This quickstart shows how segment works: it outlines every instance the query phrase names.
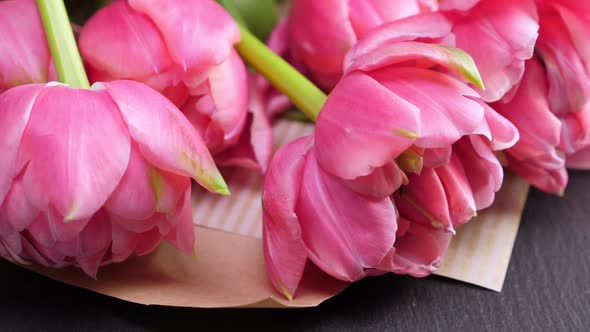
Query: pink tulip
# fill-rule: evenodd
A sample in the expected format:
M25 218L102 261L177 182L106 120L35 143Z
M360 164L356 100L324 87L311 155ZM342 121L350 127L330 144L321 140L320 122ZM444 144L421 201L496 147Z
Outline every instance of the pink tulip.
M519 136L515 127L483 102L467 82L480 83L478 73L468 56L450 47L413 41L417 39L444 42L453 25L443 15L424 15L388 24L374 30L363 38L347 55L345 63L346 73L331 93L318 118L315 135L316 156L323 169L341 179L358 185L359 179L363 179L361 189L348 185L354 191L377 198L392 194L400 215L396 243L376 269L417 276L429 275L438 267L455 229L470 220L477 212L490 206L503 181L503 168L493 152L513 147ZM407 179L400 178L399 171L391 166L394 160L407 173Z
M559 148L560 139L563 126L560 120L551 111L548 99L548 84L544 69L540 62L534 58L527 62L525 75L513 97L507 102L499 102L494 105L495 109L512 122L519 130L521 138L514 147L504 152L509 167L519 175L538 188L550 193L559 194L564 192L568 178L565 162L565 155Z
M545 67L548 86L547 97L550 109L561 120L563 127L558 148L568 156L574 155L590 146L590 90L588 83L590 76L590 53L588 33L590 24L590 5L585 2L568 0L558 1L538 1L541 27L536 52L539 58ZM577 154L576 166L582 168L590 168L590 159L580 160Z
M89 69L91 81L106 81L114 79L131 79L145 83L167 96L183 111L204 139L209 149L216 155L237 144L245 128L248 105L248 92L246 68L232 46L240 39L238 27L226 11L212 0L183 1L147 0L127 0L114 2L97 12L84 26L80 35L80 49Z
M371 176L391 163L409 148L427 149L426 158L437 159L439 154L450 156L450 147L462 137L473 133L481 126L485 111L478 94L455 74L480 85L478 73L468 56L456 49L432 43L415 42L416 39L439 41L446 36L452 25L444 17L437 15L411 17L374 30L364 38L348 53L345 64L347 69L345 75L330 95L318 118L315 135L315 145L319 162L326 171L342 179L351 181L363 177ZM398 188L393 185L389 189L380 191L387 197ZM395 172L389 176L400 178ZM399 186L399 180L390 182Z
M43 83L55 77L51 61L51 57L39 15L34 0L11 0L0 2L0 93L14 86L32 83Z
M194 243L190 197L192 177L212 192L227 193L227 189L205 145L177 108L165 98L145 85L130 81L115 81L108 83L97 83L89 90L75 89L57 83L25 85L11 89L0 96L0 241L0 255L23 264L32 261L52 267L76 265L93 277L100 265L122 261L133 253L140 255L150 252L162 240L167 240L184 252L192 252Z
M319 115L314 138L301 139L280 150L271 163L264 187L264 242L268 273L275 287L288 297L292 296L301 278L307 258L336 279L351 280L388 271L423 276L430 274L438 267L455 228L471 219L477 211L489 207L503 180L502 168L494 152L513 146L518 139L516 128L482 101L467 82L482 85L478 73L470 57L458 50L435 42L445 42L452 25L443 15L427 15L401 20L376 29L362 38L346 56L344 77L333 89ZM394 242L388 237L393 229L397 229ZM399 208L400 219L391 204L393 200ZM378 237L373 232L384 232L390 230ZM368 242L372 244L371 248L362 248Z
M587 151L590 147L590 90L587 86L587 82L590 78L590 50L585 43L587 39L584 31L590 22L590 6L583 2L573 1L539 1L540 30L538 42L536 46L536 57L527 62L524 78L516 89L502 100L494 105L497 110L515 124L521 133L521 139L515 147L506 151L505 158L510 168L537 188L550 193L562 194L567 186L568 178L566 166L584 169L590 168L590 157Z
M445 16L453 22L452 34L455 40L453 45L463 50L472 56L480 72L486 88L486 90L476 89L484 101L493 102L500 99L518 83L524 73L525 61L532 57L539 27L537 14L534 0L488 0L470 1L444 0L440 5L442 10L459 9L459 10L444 12Z
M404 0L353 0L349 1L335 0L318 1L314 0L294 0L289 13L289 50L295 61L303 63L309 70L311 75L323 89L330 89L338 82L343 72L342 68L344 57L349 49L365 34L371 29L384 23L432 10L435 5L435 1Z
M364 196L349 189L338 179L325 172L316 161L312 138L308 136L289 143L277 152L271 163L265 181L263 195L263 238L265 258L269 276L275 288L288 298L292 298L302 277L306 262L310 260L325 272L338 279L349 281L357 280L367 275L371 269L375 269L393 246L396 229L396 212L390 198L375 199Z

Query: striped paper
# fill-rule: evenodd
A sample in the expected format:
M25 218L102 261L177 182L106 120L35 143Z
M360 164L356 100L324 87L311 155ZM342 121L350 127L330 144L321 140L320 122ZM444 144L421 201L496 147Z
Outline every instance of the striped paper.
M460 228L455 236L439 270L435 274L478 285L496 291L501 291L528 190L527 184L513 176L507 175L503 189L498 194L494 206L481 212L479 216ZM262 210L260 196L264 177L248 170L234 169L225 177L233 195L226 197L212 195L195 186L193 201L193 217L195 224L199 226L255 238L262 238ZM303 123L281 120L274 126L275 146L279 147L296 138L312 133L313 125Z

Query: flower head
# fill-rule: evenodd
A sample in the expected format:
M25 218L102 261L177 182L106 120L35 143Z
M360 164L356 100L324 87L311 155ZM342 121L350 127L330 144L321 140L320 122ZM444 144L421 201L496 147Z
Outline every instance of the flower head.
M48 266L59 267L69 265L81 266L89 275L95 275L99 265L125 260L131 253L144 254L150 251L164 238L186 253L193 250L194 238L190 200L191 177L213 192L227 194L227 188L205 145L180 111L164 97L145 85L130 81L114 81L106 83L96 83L90 90L73 88L56 83L25 85L10 89L0 96L0 171L0 251L4 257L20 262L34 261Z

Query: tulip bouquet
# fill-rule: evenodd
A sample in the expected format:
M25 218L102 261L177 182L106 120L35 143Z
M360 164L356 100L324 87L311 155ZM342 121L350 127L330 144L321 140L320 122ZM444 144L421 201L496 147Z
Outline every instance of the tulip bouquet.
M190 255L196 247L191 192L205 190L211 195L229 195L232 188L223 180L238 168L264 174L264 185L258 201L262 203L262 244L268 277L275 289L287 299L293 299L310 266L333 279L348 282L389 272L424 277L436 271L457 229L493 203L504 179L504 169L509 169L543 191L560 195L568 184L567 168L590 169L590 7L576 0L294 0L283 3L285 15L276 22L274 1L152 0L101 1L91 16L72 29L63 0L0 0L0 256L20 264L34 263L53 268L76 266L95 279L100 267L152 252L163 241ZM273 123L279 117L293 117L292 104L316 125L313 133L286 143L273 155ZM252 32L270 37L265 45Z

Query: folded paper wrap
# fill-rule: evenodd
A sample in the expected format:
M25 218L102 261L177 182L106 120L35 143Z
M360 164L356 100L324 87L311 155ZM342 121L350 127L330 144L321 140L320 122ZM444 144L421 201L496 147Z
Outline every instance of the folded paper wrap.
M56 280L128 301L145 304L191 307L302 307L315 306L342 291L348 285L326 275L309 263L305 276L292 302L286 300L274 290L266 276L261 239L261 208L260 193L263 181L263 176L245 170L230 170L225 177L233 193L230 197L214 196L195 186L193 196L193 212L197 242L196 255L192 257L178 252L168 245L162 245L154 253L100 269L97 280L91 279L75 268L55 270L32 265L28 268ZM502 287L529 186L523 181L509 174L493 206L459 229L440 268L436 274L500 291ZM281 120L275 125L275 146L280 146L295 138L312 132L312 125Z

